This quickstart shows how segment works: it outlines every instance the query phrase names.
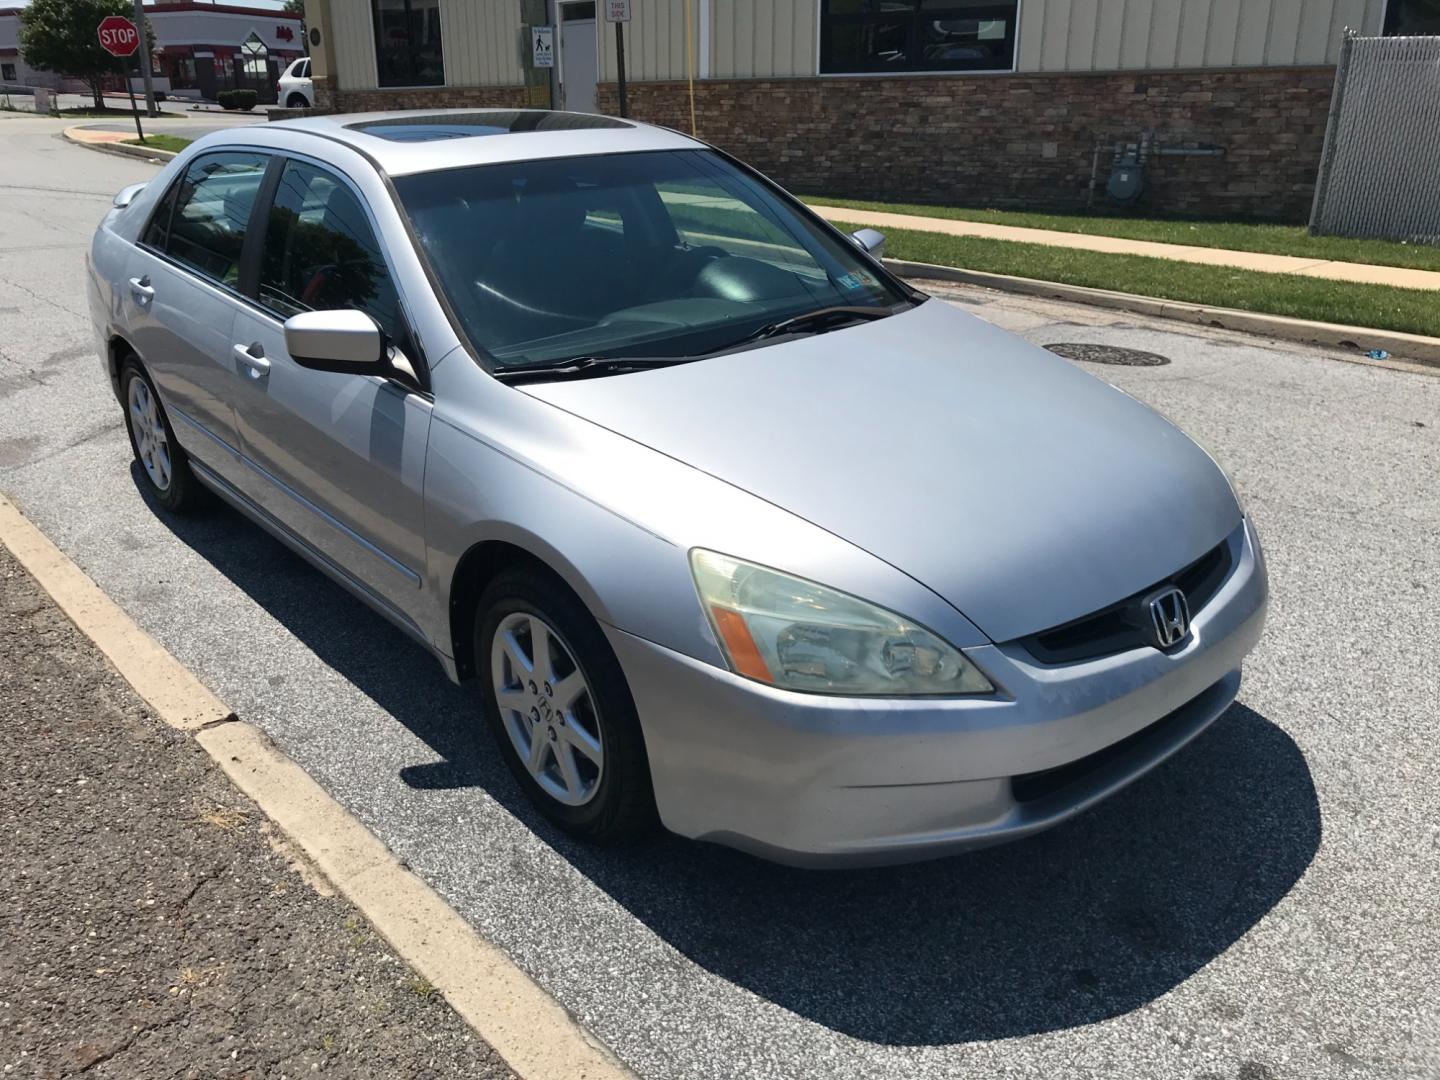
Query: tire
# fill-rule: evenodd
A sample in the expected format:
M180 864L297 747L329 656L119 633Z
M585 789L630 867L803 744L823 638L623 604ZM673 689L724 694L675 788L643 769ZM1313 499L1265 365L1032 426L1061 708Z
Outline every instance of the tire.
M474 646L485 717L513 774L544 816L569 834L595 844L628 843L642 839L654 830L656 815L647 754L634 703L619 665L597 622L568 588L546 574L526 569L504 571L484 589L477 606ZM549 680L541 657L533 680L523 661L535 662L537 625L548 634ZM582 689L574 700L564 700L575 688L571 675L578 675ZM531 767L525 748L527 741L538 765Z
M311 107L304 95L298 92L293 92L288 97L285 106L292 109L307 108Z
M130 358L122 364L120 379L122 404L133 454L141 467L142 482L151 497L169 512L184 514L209 506L209 494L195 477L188 464L188 457L177 442L162 403L148 375L134 359ZM147 416L150 420L148 433L144 421Z

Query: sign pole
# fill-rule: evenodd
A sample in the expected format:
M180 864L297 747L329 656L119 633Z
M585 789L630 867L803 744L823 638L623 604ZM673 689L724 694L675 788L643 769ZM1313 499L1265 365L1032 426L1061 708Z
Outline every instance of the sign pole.
M623 25L631 20L631 0L605 0L605 19L615 25L615 31L619 111L621 117L628 117L627 86L625 64L624 35Z
M145 139L141 124L140 113L134 91L133 81L126 75L126 82L139 141L144 145ZM139 73L140 61L137 54L136 65L138 75ZM122 62L122 70L124 66Z
M619 107L620 116L624 118L628 117L626 77L623 22L616 20L615 24Z
M134 20L140 39L137 51L145 94L147 115L154 116L160 111L156 102L145 18L143 10L143 0L134 0Z

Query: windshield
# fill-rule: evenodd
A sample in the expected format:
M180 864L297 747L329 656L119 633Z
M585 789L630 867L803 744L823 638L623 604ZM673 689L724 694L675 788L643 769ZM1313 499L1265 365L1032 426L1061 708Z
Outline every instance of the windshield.
M774 322L829 306L891 308L908 298L856 248L796 209L773 190L710 151L664 151L486 165L396 178L395 187L454 311L474 344L485 350L500 370L516 370L578 357L701 357L732 346Z

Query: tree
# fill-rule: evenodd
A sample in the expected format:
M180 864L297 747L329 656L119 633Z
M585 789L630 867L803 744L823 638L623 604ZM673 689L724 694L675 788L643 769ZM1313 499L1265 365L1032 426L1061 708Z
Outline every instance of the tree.
M108 76L124 73L131 61L114 58L99 45L97 30L100 21L109 15L133 16L133 5L127 0L33 0L21 11L20 50L27 63L36 68L81 79L90 87L96 108L104 108L103 81ZM154 43L147 26L147 43Z

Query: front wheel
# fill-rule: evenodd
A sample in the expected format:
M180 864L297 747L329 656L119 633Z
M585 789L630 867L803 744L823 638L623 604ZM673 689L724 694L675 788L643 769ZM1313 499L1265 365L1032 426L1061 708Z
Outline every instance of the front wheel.
M202 507L208 502L207 493L195 478L189 467L187 455L175 440L173 431L154 387L145 371L132 359L125 362L120 375L127 429L135 458L142 467L145 485L153 498L168 510L182 514Z
M544 815L567 832L593 843L611 843L639 839L652 829L655 814L647 757L635 708L621 670L599 626L569 590L547 576L532 571L513 571L502 574L484 590L478 606L475 639L476 670L480 673L486 718L513 773Z

